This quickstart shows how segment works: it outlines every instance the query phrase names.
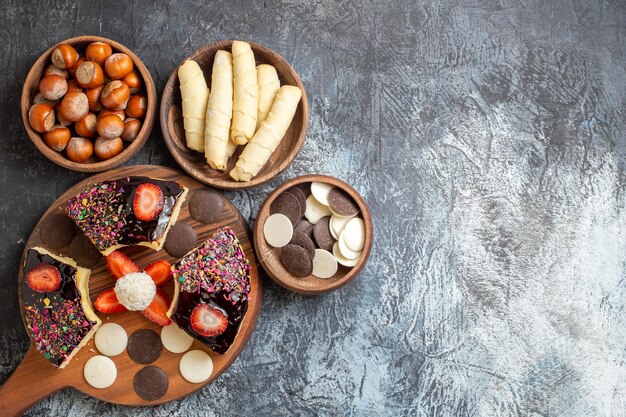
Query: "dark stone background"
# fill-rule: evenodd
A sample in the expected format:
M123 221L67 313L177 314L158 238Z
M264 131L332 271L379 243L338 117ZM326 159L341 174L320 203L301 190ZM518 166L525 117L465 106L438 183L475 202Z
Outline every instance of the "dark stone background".
M110 37L130 47L148 65L160 93L169 74L185 55L209 42L229 38L254 40L281 53L301 75L311 102L311 124L305 147L291 167L272 183L247 191L225 193L251 222L267 192L286 179L306 173L327 173L346 180L364 195L374 214L376 236L373 254L361 277L348 286L327 296L307 297L290 293L269 282L256 332L236 363L214 383L186 399L150 409L131 409L103 403L70 389L57 394L34 407L27 415L290 416L294 415L421 416L626 416L626 242L625 175L626 137L626 4L622 1L468 0L418 1L267 1L259 2L126 2L3 1L1 10L0 147L0 280L0 367L3 381L14 370L29 342L19 317L16 280L23 243L42 213L57 196L86 175L66 171L42 157L28 139L19 114L19 98L25 76L38 55L58 40L86 33ZM148 163L177 166L164 145L158 123L143 151L128 164Z

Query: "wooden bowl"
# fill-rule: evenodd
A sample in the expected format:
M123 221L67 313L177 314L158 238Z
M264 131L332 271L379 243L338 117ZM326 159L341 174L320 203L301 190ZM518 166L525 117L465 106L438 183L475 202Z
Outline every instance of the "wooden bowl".
M263 46L250 42L257 64L270 64L275 67L282 85L294 85L301 89L302 97L292 122L284 138L261 171L250 182L239 182L232 179L228 174L235 164L243 148L241 145L230 159L226 171L213 170L207 163L203 154L189 149L186 145L181 104L180 86L177 73L178 67L188 59L194 60L200 65L210 88L211 75L214 56L218 50L231 50L232 39L209 44L195 51L179 64L172 73L163 91L160 108L160 122L165 143L178 164L193 177L206 184L223 189L244 189L265 183L285 170L296 157L304 142L308 127L309 109L305 89L296 71L277 53Z
M157 100L155 85L148 70L141 60L129 49L117 42L106 38L95 36L79 36L62 41L48 49L35 63L28 74L23 87L21 99L21 110L24 126L31 140L46 157L57 164L71 170L83 172L98 172L108 170L118 166L126 162L131 158L143 147L153 128L156 116ZM52 51L60 44L69 44L82 53L88 44L99 41L109 43L115 52L122 52L128 55L132 60L135 68L143 78L147 101L147 111L140 131L136 139L119 154L112 158L104 161L92 163L76 163L66 158L64 154L51 149L43 140L43 135L33 130L30 125L28 118L28 114L33 98L38 91L38 84L45 69L51 62Z
M365 265L370 254L373 242L373 223L369 208L361 196L349 185L335 177L323 175L307 175L294 178L284 183L271 192L262 204L254 224L254 248L260 263L264 269L276 283L292 291L305 294L319 294L332 291L345 285L356 277ZM311 182L323 182L340 188L349 194L360 208L360 215L363 219L365 224L365 242L361 257L356 265L350 268L340 265L336 274L329 279L321 279L311 275L302 278L294 276L285 269L279 259L281 249L272 247L266 242L263 231L263 226L266 220L270 215L270 205L278 195L296 185Z

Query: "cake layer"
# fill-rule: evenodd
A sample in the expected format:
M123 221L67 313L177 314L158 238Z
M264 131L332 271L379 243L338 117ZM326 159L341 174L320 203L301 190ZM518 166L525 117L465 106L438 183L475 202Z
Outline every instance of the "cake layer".
M54 255L42 248L35 247L28 250L23 272L22 293L26 324L30 335L36 347L48 361L58 368L64 368L76 353L84 346L93 335L101 323L92 308L88 292L89 270L78 266L72 259ZM37 276L42 277L36 272L43 270L47 271L58 271L59 280L55 290L43 290L37 287Z
M145 177L125 177L116 180L99 182L94 184L69 200L66 209L67 214L92 242L99 251L106 255L123 246L141 245L150 247L156 250L160 250L170 227L174 224L187 194L187 188L173 181L167 181ZM135 206L136 190L144 184L154 184L163 192L162 210L152 220L142 220L134 213Z
M212 237L186 255L176 264L172 267L174 275L174 281L177 286L177 302L171 314L171 319L190 335L219 353L225 353L233 342L239 330L240 325L247 310L250 290L249 263L235 234L229 227L222 227ZM191 322L191 315L195 307L203 303L207 304L223 313L227 317L228 325L222 333L215 336L203 336L196 331Z

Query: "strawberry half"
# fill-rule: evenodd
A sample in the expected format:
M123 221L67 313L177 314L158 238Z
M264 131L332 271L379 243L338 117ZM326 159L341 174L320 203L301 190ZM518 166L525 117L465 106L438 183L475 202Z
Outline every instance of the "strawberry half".
M146 309L141 312L147 318L153 322L161 326L168 326L171 322L170 318L166 314L170 306L171 301L166 293L157 287L157 291L155 297L151 303Z
M162 190L158 185L151 183L143 183L137 187L133 201L133 210L136 218L143 221L149 221L155 219L161 212L164 206L164 195Z
M119 302L115 293L114 289L110 289L104 291L99 294L94 303L94 307L99 311L103 313L114 313L123 312L127 309Z
M59 270L51 264L45 263L41 263L29 271L27 275L26 280L28 287L37 292L41 292L42 293L55 291L60 287L61 281L61 276Z
M159 287L163 286L166 283L172 278L171 264L164 260L159 260L152 263L145 268L144 271L147 274L152 278L156 286Z
M228 325L228 319L221 311L209 305L210 304L201 303L194 308L191 314L190 320L192 328L199 334L203 336L215 336L224 332Z
M125 255L121 252L117 251L114 251L106 257L106 263L107 267L112 275L117 279L118 279L130 273L139 272L139 267L135 264Z

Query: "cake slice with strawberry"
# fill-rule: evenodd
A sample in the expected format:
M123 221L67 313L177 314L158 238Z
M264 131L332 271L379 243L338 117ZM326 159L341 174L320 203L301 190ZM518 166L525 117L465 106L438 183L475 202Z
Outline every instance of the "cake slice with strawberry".
M24 318L28 332L36 347L48 361L58 368L64 368L76 354L91 338L102 322L94 312L90 301L88 285L90 270L79 266L71 259L55 255L40 247L34 247L28 250L23 268L22 296L24 309Z
M217 230L212 237L190 252L172 267L174 281L176 286L173 304L168 314L175 323L189 334L215 351L222 354L226 352L234 341L247 310L250 290L249 262L234 232L228 226Z
M110 181L104 181L93 184L68 201L66 209L67 214L92 242L101 253L105 256L124 246L142 245L157 250L161 249L170 228L176 221L188 190L176 182L145 177L133 176Z

